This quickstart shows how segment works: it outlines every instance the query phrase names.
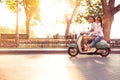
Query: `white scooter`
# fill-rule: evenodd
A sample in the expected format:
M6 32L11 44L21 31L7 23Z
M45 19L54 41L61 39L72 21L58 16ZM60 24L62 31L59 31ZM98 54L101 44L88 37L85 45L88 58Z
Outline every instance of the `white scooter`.
M84 54L91 54L94 55L92 54L98 55L102 55L100 56L104 57L108 56L110 51L111 51L109 44L104 40L100 40L102 41L96 43L95 46L86 51L83 50L81 45L82 43L83 34L81 35L77 38L76 43L69 44L68 47L68 54L73 57L77 56L79 54L77 53Z

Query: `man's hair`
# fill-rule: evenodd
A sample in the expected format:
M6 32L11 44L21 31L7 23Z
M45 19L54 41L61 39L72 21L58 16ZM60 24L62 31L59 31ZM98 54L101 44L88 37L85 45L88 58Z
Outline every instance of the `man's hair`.
M88 16L94 20L95 23L96 20L94 16Z

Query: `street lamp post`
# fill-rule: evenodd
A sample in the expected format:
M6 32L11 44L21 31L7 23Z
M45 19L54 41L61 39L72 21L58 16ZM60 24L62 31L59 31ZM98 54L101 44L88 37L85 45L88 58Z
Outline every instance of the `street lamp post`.
M18 0L16 0L16 12L17 10L16 15L16 47L20 46L19 45L19 30L18 32L19 28L18 23L19 25L18 20L18 10L19 12L18 7Z

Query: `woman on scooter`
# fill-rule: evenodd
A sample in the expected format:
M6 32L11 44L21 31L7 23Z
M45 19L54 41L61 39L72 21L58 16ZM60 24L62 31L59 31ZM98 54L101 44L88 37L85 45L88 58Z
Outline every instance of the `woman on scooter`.
M102 18L101 17L97 17L96 21L97 27L97 29L95 29L94 33L96 36L94 40L91 40L93 41L89 44L88 45L88 50L91 46L92 47L98 42L104 38L104 36L102 24Z

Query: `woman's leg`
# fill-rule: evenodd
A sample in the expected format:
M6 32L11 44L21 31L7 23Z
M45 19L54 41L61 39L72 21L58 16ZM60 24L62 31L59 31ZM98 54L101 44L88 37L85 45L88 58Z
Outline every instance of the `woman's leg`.
M90 43L90 47L92 47L98 42L102 39L104 38L102 36L98 36Z

